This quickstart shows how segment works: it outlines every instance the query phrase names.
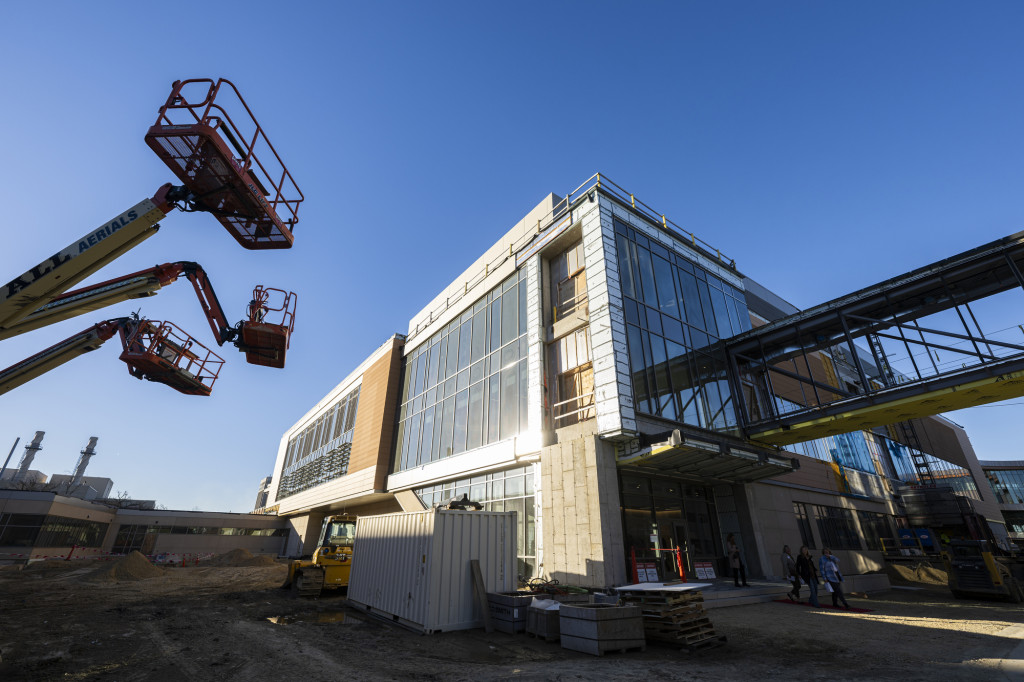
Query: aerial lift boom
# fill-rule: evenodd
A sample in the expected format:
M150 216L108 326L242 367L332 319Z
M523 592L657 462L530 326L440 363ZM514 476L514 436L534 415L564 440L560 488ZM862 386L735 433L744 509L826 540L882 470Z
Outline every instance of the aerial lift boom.
M159 221L172 210L176 196L181 195L184 190L166 183L151 199L146 199L94 230L0 288L0 332L7 330L83 280L156 233L159 228Z
M183 277L190 280L218 344L231 343L247 354L247 360L252 364L283 367L285 355L293 326L296 297L292 293L256 286L248 308L248 319L231 326L202 265L192 262L168 263L69 292L56 298L8 328L0 331L0 340L102 308L122 301L156 295L160 289ZM280 293L282 303L275 308L270 307L270 292Z
M146 141L184 185L163 184L153 197L145 199L0 288L0 340L132 298L147 297L184 274L191 280L218 344L231 342L244 352L249 363L282 368L293 328L296 298L289 292L257 286L249 305L248 319L230 326L203 269L192 263L167 264L67 293L71 288L156 233L161 219L173 209L210 212L245 249L290 249L303 195L234 85L225 79L195 79L175 82L155 124L146 133ZM0 394L102 344L119 332L125 349L121 356L134 376L169 384L182 392L207 395L223 360L172 325L132 317L104 321L0 372ZM283 302L275 307L269 303L273 292L283 295Z
M125 317L108 320L92 326L28 358L0 371L0 395L9 391L84 354L97 349L116 334L120 335L123 347L120 359L127 362L131 376L168 385L180 392L192 395L209 395L224 360L170 323Z

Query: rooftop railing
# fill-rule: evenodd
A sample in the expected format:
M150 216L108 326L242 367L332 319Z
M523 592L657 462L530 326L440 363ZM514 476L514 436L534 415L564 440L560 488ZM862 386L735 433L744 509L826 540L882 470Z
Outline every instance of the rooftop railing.
M453 295L447 297L410 330L408 341L432 324L463 299L489 276L490 272L529 248L551 229L574 223L579 205L593 198L593 193L599 192L633 210L654 226L663 230L724 267L735 268L735 261L722 254L719 250L667 218L600 173L596 173L562 198L546 215L538 219L535 228L509 244L508 251L502 253L484 265L483 269L469 276L458 291Z

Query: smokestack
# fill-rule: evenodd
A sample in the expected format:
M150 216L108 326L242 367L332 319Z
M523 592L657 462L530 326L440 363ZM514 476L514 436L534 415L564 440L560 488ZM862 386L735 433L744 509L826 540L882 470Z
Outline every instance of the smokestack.
M25 446L25 450L17 472L12 481L18 482L24 479L35 456L36 452L42 449L40 444L45 434L45 431L37 431L31 443Z
M84 476L85 471L91 458L95 454L95 446L99 437L90 437L88 444L82 451L72 478L68 485L68 491L72 490L78 486Z

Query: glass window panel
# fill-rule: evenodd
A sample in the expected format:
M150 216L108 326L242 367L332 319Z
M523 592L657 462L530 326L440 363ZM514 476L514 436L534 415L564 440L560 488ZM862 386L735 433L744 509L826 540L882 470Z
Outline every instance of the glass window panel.
M415 387L412 395L416 395L421 394L425 387L427 360L427 355L425 352L421 352L417 358L415 368Z
M505 497L508 498L525 495L525 481L524 476L520 475L506 477L504 484Z
M409 420L407 444L407 461L409 467L415 466L418 461L419 444L420 438L421 414L417 414Z
M647 403L649 395L646 376L646 366L643 351L642 333L640 329L628 324L628 344L635 406L637 410L644 412L651 412Z
M670 340L685 346L686 342L682 323L669 317L663 317L662 319L664 330L664 335Z
M658 307L658 302L656 292L656 287L654 281L653 265L651 261L651 256L649 251L638 247L637 250L640 280L642 290L643 300L648 306Z
M715 320L710 298L710 291L706 283L702 281L698 281L698 290L701 303L703 310L705 324L705 328L709 334L720 337Z
M687 332L688 330L691 342L691 347L695 349L699 349L707 347L710 343L710 339L707 334L692 327L688 327Z
M726 302L731 325L734 334L738 334L746 330L745 329L741 321L740 314L738 310L738 305L736 300L731 297L726 297Z
M738 332L733 330L726 301L726 296L721 292L716 289L711 289L710 293L717 326L721 337L726 338Z
M524 552L526 544L525 537L526 520L525 513L525 502L523 498L506 500L506 505L505 512L512 511L516 512L517 530L517 555L521 556Z
M518 359L518 344L509 344L502 349L501 354L501 361L500 368L504 369L515 363Z
M497 373L489 378L488 421L488 433L487 442L492 443L499 440L500 408L500 376Z
M513 366L502 370L500 374L501 384L501 404L500 427L500 436L502 440L516 435L518 431L518 375L517 368Z
M448 337L448 343L446 365L446 370L445 377L453 376L458 370L459 354L459 344L460 334L459 329L457 326Z
M501 296L495 298L493 302L489 304L490 316L489 326L490 332L490 342L487 350L494 351L501 347Z
M525 433L528 429L528 418L529 414L528 405L528 363L523 361L518 364L519 374L519 433Z
M617 255L620 283L623 293L628 296L637 298L629 256L629 246L624 236L620 234L616 235Z
M439 360L441 348L441 344L439 342L432 345L429 352L428 370L427 379L427 386L434 386L438 381L438 374Z
M486 484L482 482L475 482L475 478L473 483L471 482L469 497L470 500L477 502L482 502L486 500Z
M486 310L482 310L474 315L472 322L472 349L471 362L476 362L480 360L485 356L487 351L486 316Z
M503 294L502 299L501 334L501 343L504 344L509 342L518 337L518 299L516 290L510 290Z
M703 314L701 308L699 291L697 287L697 279L691 274L677 269L677 276L685 310L685 319L692 325L696 325L703 328Z
M441 445L440 447L443 416L443 408L441 403L435 406L434 412L433 435L430 455L432 461L439 460L442 456Z
M457 454L463 452L466 448L468 423L468 414L469 394L469 390L462 390L456 395L455 402L454 430L453 437L453 454Z
M422 433L420 439L421 444L418 459L420 465L428 463L432 460L433 434L434 428L434 416L435 408L432 406L424 410L422 424Z
M679 317L679 311L675 284L673 280L672 267L668 261L660 257L653 257L655 279L661 311L674 317Z
M460 371L456 378L456 392L460 391L468 387L470 383L470 378L469 380L470 372L468 368Z
M458 369L463 369L468 368L471 360L472 344L472 320L470 319L462 324L460 328L460 343L458 359Z
M661 315L653 308L646 308L646 315L648 323L646 328L651 332L660 335L664 335L661 319Z
M636 302L627 298L624 302L625 315L628 323L639 325L640 323L639 319L638 306Z
M483 436L485 427L484 422L484 382L473 384L469 391L469 408L467 434L467 449L473 449L479 447L483 444Z
M525 512L526 540L524 551L526 556L536 556L536 530L535 507L534 497L529 496L524 499Z
M452 447L452 440L454 428L455 410L455 397L448 397L443 404L441 429L440 452L441 458L449 457L453 454Z

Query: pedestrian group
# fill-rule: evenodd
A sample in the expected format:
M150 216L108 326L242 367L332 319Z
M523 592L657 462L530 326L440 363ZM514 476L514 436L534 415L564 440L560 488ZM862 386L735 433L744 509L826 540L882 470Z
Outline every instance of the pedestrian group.
M844 579L839 567L839 560L828 548L824 548L816 565L807 545L801 546L798 555L794 558L788 545L784 545L781 555L783 574L791 584L791 590L786 594L790 600L802 603L800 596L801 583L807 585L809 590L808 604L817 607L821 606L818 600L818 587L822 578L828 592L831 593L833 607L838 608L840 601L846 609L850 608L842 589ZM727 555L736 588L748 586L745 569L740 550L733 533L729 533L726 539Z
M801 546L798 556L794 559L787 544L783 548L782 557L783 573L792 584L792 590L786 594L790 600L800 602L800 592L801 582L809 587L809 603L816 607L820 606L818 599L819 577L824 579L826 588L831 594L833 607L837 609L840 601L846 609L850 608L842 589L843 577L839 567L839 560L828 548L824 548L816 568L808 546Z

